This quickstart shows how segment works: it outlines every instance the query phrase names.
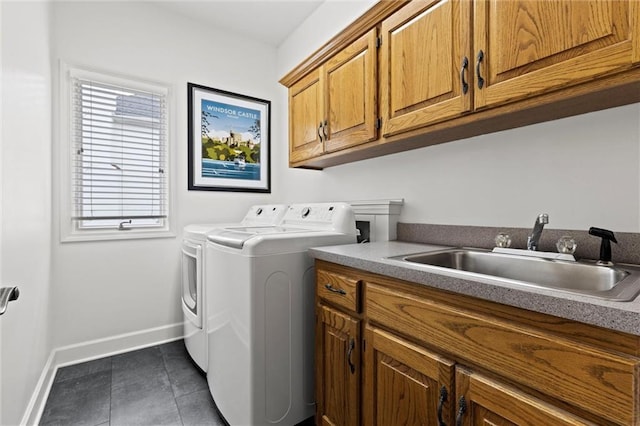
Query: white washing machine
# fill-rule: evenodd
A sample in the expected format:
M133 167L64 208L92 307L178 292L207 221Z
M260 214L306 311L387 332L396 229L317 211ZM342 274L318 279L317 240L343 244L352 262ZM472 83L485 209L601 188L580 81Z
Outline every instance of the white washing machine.
M206 237L206 233L221 226L263 226L274 225L280 222L287 210L287 205L258 205L251 207L241 222L233 224L199 224L189 225L184 228L182 248L182 308L184 315L184 337L185 345L190 356L203 371L207 371L207 354L205 302L206 289L204 284L206 280L204 266L204 256Z
M256 227L230 227L210 232L206 246L208 339L209 359L207 379L214 401L227 422L232 425L260 425L271 424L294 425L312 416L315 409L314 386L314 261L307 253L308 247L352 243L356 242L355 219L350 206L345 203L290 205L280 225L274 228Z

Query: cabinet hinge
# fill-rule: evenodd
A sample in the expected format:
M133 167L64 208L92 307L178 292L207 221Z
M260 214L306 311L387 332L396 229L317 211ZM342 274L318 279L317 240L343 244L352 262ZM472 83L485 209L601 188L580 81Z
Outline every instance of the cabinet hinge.
M382 118L378 118L377 120L376 118L375 127L376 129L380 129L382 126Z
M382 37L380 36L379 35L376 39L376 48L380 48L382 45Z

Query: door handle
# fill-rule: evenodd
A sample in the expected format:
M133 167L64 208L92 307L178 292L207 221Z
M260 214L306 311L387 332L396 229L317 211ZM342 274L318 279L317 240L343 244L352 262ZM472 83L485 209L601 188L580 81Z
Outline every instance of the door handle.
M8 302L13 301L18 299L20 293L17 286L12 287L6 287L0 288L0 315L4 314L7 308Z
M463 59L461 66L460 75L461 84L462 88L462 93L465 94L468 92L468 84L465 80L465 72L469 64L469 59L465 56Z
M459 409L456 418L456 426L462 426L463 421L463 417L466 411L467 407L465 399L463 395L459 400Z
M442 414L443 409L444 405L447 401L448 397L448 393L446 387L442 386L440 390L440 395L437 408L437 414L438 426L446 426L446 424L443 419Z
M480 69L481 64L484 59L484 53L481 49L478 53L477 57L476 66L476 73L478 88L481 89L483 88L485 81L483 77L481 76Z
M351 359L352 353L355 347L355 339L351 338L348 349L347 356L347 361L351 374L354 374L356 369L355 365L352 361Z

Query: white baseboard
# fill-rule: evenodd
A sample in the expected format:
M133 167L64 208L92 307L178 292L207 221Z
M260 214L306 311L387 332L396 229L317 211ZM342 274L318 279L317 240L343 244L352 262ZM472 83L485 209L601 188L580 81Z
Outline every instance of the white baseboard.
M38 424L55 375L57 369L54 368L55 350L53 350L47 360L28 405L26 410L20 423L20 425L36 425ZM35 406L39 409L34 410ZM37 414L35 417L33 413Z
M170 325L134 332L62 347L53 350L46 363L21 422L22 425L37 425L42 415L57 369L66 366L101 358L173 341L183 337L183 322Z

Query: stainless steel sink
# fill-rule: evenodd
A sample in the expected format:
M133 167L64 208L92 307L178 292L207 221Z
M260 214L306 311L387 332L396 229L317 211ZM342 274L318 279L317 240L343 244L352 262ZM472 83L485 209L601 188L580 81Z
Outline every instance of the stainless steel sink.
M524 256L495 253L478 249L457 248L451 249L407 255L390 258L432 270L443 268L460 273L464 277L481 275L515 284L553 289L611 300L626 301L634 299L640 292L640 269L627 265L604 266L593 263L555 260Z

